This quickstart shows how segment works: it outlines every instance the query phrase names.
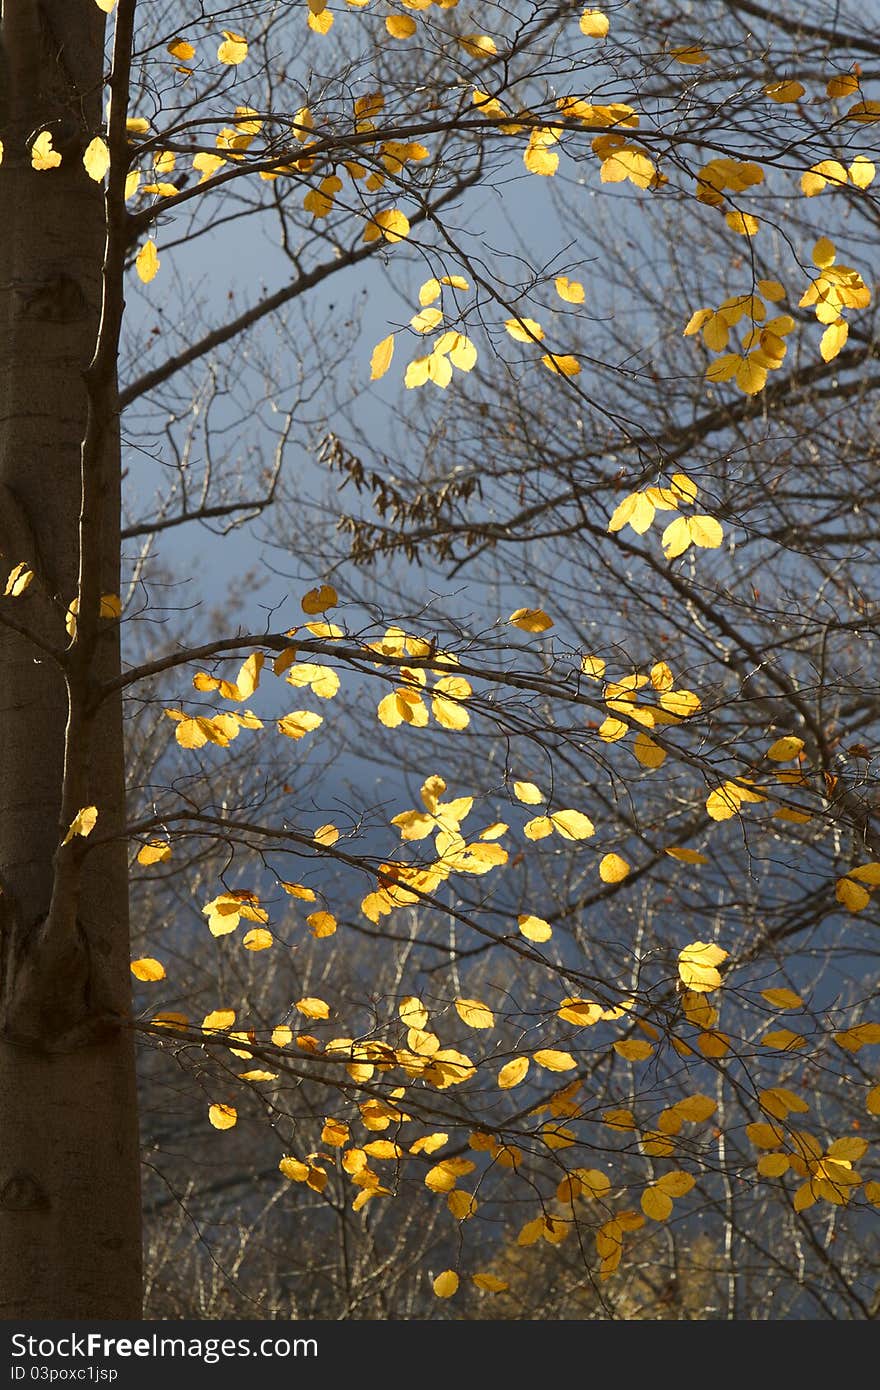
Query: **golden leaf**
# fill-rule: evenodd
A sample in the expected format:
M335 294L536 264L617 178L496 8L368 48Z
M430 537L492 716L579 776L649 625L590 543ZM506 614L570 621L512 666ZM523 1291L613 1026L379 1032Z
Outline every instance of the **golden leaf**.
M151 282L158 272L161 263L157 253L156 245L152 239L148 239L140 249L137 255L135 263L137 273L142 282L146 284Z
M499 1072L497 1080L500 1088L509 1090L522 1082L529 1070L530 1062L527 1057L518 1057L505 1064Z
M553 620L541 609L521 608L514 611L507 620L511 624L527 632L536 633L544 632L553 626Z
M208 1115L209 1121L213 1127L219 1130L227 1130L235 1126L237 1122L237 1112L234 1107L223 1104L213 1104L209 1109Z
M131 973L139 980L145 982L154 982L166 978L166 972L164 966L154 958L147 957L133 960L130 965Z

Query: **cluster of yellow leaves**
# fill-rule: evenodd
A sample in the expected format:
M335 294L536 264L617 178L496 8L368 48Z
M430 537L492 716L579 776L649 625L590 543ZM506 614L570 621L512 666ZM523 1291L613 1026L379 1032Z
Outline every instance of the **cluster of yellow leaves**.
M805 196L810 197L818 195L829 185L836 188L845 187L849 181L860 190L869 187L876 175L876 166L866 155L857 155L847 170L838 160L828 159L819 162L803 174L801 180L801 187Z
M404 379L405 388L411 389L425 384L429 381L442 389L446 388L452 380L454 367L465 373L472 370L477 360L477 348L467 336L455 330L445 330L434 342L430 353L416 357L408 365Z
M697 485L685 473L674 474L668 487L654 486L629 494L615 509L608 523L608 532L616 533L628 525L638 535L644 534L652 525L657 511L678 511L682 505L694 505L698 494ZM723 530L717 519L705 514L698 514L687 517L681 515L665 527L661 538L665 559L677 558L693 545L702 548L719 548L723 538Z
M612 743L622 739L639 725L633 745L633 753L642 766L651 770L661 767L666 758L666 752L646 731L661 726L676 726L701 710L701 699L692 691L676 687L671 669L666 662L656 662L648 675L633 672L617 681L606 681L603 688L603 698L609 713L599 726L597 735L603 742ZM582 671L592 679L601 679L605 671L604 663L589 655L582 660ZM644 690L656 699L652 704L639 703L639 693Z
M873 861L854 867L836 881L836 900L851 913L856 913L864 909L870 902L870 890L880 885L880 862Z
M525 343L541 342L545 335L542 326L535 320L528 317L518 317L505 320L505 328L509 336L515 341ZM571 377L578 375L582 369L579 361L573 354L543 353L541 360L545 367L556 374ZM581 302L584 296L583 287L575 282L570 282L562 276L557 281L557 293L568 302ZM565 290L558 289L561 282Z
M188 716L181 710L165 709L164 713L178 724L175 733L176 740L181 747L188 749L198 749L210 742L220 747L227 747L238 735L241 728L258 729L263 727L262 722L251 711L223 713L213 716Z
M419 841L434 833L436 860L427 865L383 864L379 870L377 889L365 897L361 905L363 913L374 922L398 906L417 902L421 894L430 894L454 872L481 875L508 861L507 850L493 842L507 831L507 825L495 823L485 828L475 842L467 843L460 832L461 823L472 810L473 797L462 797L443 802L439 799L446 790L446 782L438 775L432 775L422 784L421 795L425 811L415 809L401 813L392 819L404 841Z
M254 652L242 664L235 681L230 682L199 671L192 680L194 688L202 692L218 691L222 698L238 702L250 699L258 687L265 658L261 652Z
M738 813L743 804L752 804L764 802L767 798L755 790L752 779L741 778L722 782L720 787L710 793L705 804L707 813L714 821L723 821L731 818Z
M684 1170L675 1169L658 1177L656 1182L646 1187L641 1198L641 1209L647 1217L659 1222L666 1221L673 1211L674 1199L687 1195L695 1185L695 1178Z
M20 562L13 567L8 577L4 590L4 597L19 597L26 592L34 577L34 573L26 563Z
M207 917L209 930L213 936L218 937L234 932L242 919L264 924L268 921L268 912L260 906L258 895L251 890L235 890L225 891L204 905L202 912Z
M824 1149L821 1141L809 1132L791 1129L784 1124L759 1121L745 1126L751 1144L762 1152L757 1164L758 1174L778 1179L790 1171L805 1181L793 1193L793 1208L800 1213L822 1199L833 1205L846 1205L863 1180L852 1165L863 1157L868 1147L867 1141L851 1135L835 1140ZM789 1114L806 1112L810 1107L801 1098L783 1087L761 1092L761 1107L781 1121ZM880 1183L867 1184L866 1195L874 1202L880 1197Z
M693 1056L692 1042L699 1053L705 1057L716 1058L726 1055L730 1049L730 1041L727 1035L717 1030L719 1015L718 1010L708 1002L705 989L701 991L692 987L684 987L680 999L684 1020L698 1032L687 1041L677 1036L672 1038L672 1045L681 1057ZM684 984L684 977L708 980L713 978L712 974L718 961L701 966L698 953L696 966L690 963L680 963L680 978ZM693 943L698 947L705 943ZM712 990L718 986L711 984ZM668 1133L678 1132L674 1129Z
M646 150L638 144L628 142L624 136L617 134L604 134L595 137L591 147L600 160L600 178L603 183L616 183L628 181L640 190L656 189L668 182Z
M812 254L813 263L819 273L812 281L799 302L799 307L813 307L817 320L827 326L820 342L820 354L827 363L838 355L848 339L848 324L843 315L844 309L859 309L867 307L871 299L871 293L858 271L851 267L836 264L836 248L828 238L822 237L815 244Z
M409 364L406 383L408 387L419 386L429 379L444 390L452 378L453 366L464 372L471 370L477 359L476 347L463 334L446 331L436 339L431 354L417 358ZM434 304L441 296L444 285L466 292L471 286L463 276L453 274L430 278L421 285L419 293L420 310L411 318L410 327L417 333L426 334L442 323L443 311ZM395 335L392 333L378 343L373 350L371 357L371 380L382 379L390 366L394 351Z
M764 172L760 165L752 161L740 161L732 158L720 157L711 160L698 171L696 182L696 197L699 202L718 209L725 213L725 219L732 230L745 235L753 235L758 229L757 219L743 212L733 205L727 195L728 191L738 195L748 188L760 185L764 180Z
M722 982L721 976L717 968L728 956L728 952L714 944L696 941L683 948L679 955L678 971L681 982L687 991L704 994L713 991L721 986Z
M528 821L523 829L524 836L531 840L543 839L555 833L565 840L578 841L593 837L596 828L588 816L577 810L569 808L546 813ZM531 782L517 781L513 784L514 796L522 803L528 805L546 804L547 798L537 785ZM534 937L531 939L548 939L545 937ZM529 918L530 922L542 920Z
M427 727L429 720L429 711L421 692L428 694L428 670L436 678L430 692L431 703L430 711L441 726L453 730L462 730L468 726L471 717L464 703L473 693L471 685L464 677L452 674L438 674L459 663L453 654L437 651L430 641L405 634L400 628L390 627L380 642L367 644L369 650L378 651L387 656L399 657L436 658L438 665L429 668L400 665L399 672L402 683L380 701L377 710L378 719L385 727L396 728L403 724L419 728Z
M684 336L693 336L700 331L707 349L722 355L708 367L706 374L708 379L718 383L733 380L740 390L749 395L757 394L765 387L768 371L780 369L787 350L785 339L795 326L793 318L787 314L776 315L768 321L764 300L774 303L783 298L785 291L777 280L760 280L757 287L761 292L735 296L723 302L718 309L702 308L694 312L684 330ZM731 331L745 317L745 322L741 335L741 349L736 352L726 352Z

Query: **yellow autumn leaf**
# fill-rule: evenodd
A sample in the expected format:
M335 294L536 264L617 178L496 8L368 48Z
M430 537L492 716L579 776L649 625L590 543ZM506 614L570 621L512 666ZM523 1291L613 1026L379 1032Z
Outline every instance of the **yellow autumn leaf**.
M196 51L195 47L188 41L180 37L176 37L166 46L166 50L171 56L176 58L183 63L189 62L195 55Z
M371 380L378 380L387 372L392 360L394 349L394 336L392 333L379 342L373 350L370 361L371 371Z
M324 722L322 716L310 711L294 711L277 721L278 732L297 741Z
M131 973L139 980L143 982L155 982L166 978L166 972L164 966L156 958L144 957L132 961L130 965Z
M671 49L670 56L682 64L698 66L708 62L709 58L700 45L696 43Z
M544 330L534 319L527 318L510 318L505 321L505 328L510 337L518 342L528 343L536 340L541 341L544 337Z
M751 237L756 234L760 226L758 219L752 215L737 211L729 211L724 218L728 226L737 234Z
M367 242L375 241L381 236L392 243L404 239L409 235L410 223L406 216L398 209L385 209L375 214L367 223L363 239Z
M540 1066L550 1071L559 1072L573 1069L577 1066L576 1059L567 1051L552 1049L539 1049L533 1055L535 1062Z
M385 19L385 27L388 34L393 38L401 39L410 37L416 32L417 26L416 21L408 16L391 15Z
M477 1000L459 998L454 1001L455 1009L464 1023L469 1027L476 1029L485 1029L493 1027L495 1023L495 1018L491 1009L483 1003Z
M135 263L137 273L141 281L146 284L151 282L158 272L161 263L157 253L156 245L152 239L148 239L140 249L137 255Z
M604 856L600 862L599 869L599 875L603 882L612 884L620 882L627 877L630 871L630 866L623 858L615 853L609 853Z
M667 1173L658 1178L655 1186L668 1196L674 1198L678 1198L686 1195L694 1188L696 1179L690 1174L679 1169Z
M812 259L815 266L820 269L825 269L833 264L836 258L836 248L829 238L822 236L814 245L812 253Z
M530 782L516 781L513 785L514 794L518 800L525 804L532 805L541 804L545 799L543 794L536 784Z
M88 837L94 828L98 818L98 810L93 804L80 809L74 817L61 844L66 845L76 836L84 838Z
M109 169L110 163L110 157L109 150L104 140L100 137L94 137L86 148L83 155L83 164L89 177L96 182L101 182Z
M690 864L704 864L709 862L708 856L698 851L685 847L670 847L663 850L666 854L678 861Z
M248 44L245 37L232 31L223 30L224 42L220 44L217 53L218 61L225 65L234 66L241 64L246 58L248 51Z
M727 958L728 952L715 944L695 941L683 949L679 954L679 977L686 988L696 993L710 992L720 987L722 982L717 966Z
M554 284L556 292L563 301L575 304L583 303L585 299L585 290L581 283L564 276L560 276L555 279Z
M636 736L633 745L633 751L640 764L651 769L659 768L665 762L667 755L664 749L645 733L640 731Z
M212 1010L205 1016L201 1024L202 1030L211 1031L221 1031L231 1028L235 1021L235 1011L226 1009Z
M858 154L849 168L848 173L852 184L860 189L865 189L873 182L876 175L876 165L866 156Z
M497 1081L498 1086L503 1089L509 1089L519 1085L528 1073L530 1066L529 1057L518 1057L505 1064L499 1071Z
M603 1017L603 1009L598 1003L575 997L570 997L562 1000L557 1013L558 1017L576 1026L592 1026Z
M237 1124L237 1112L234 1106L222 1104L212 1104L209 1109L208 1115L209 1121L213 1127L219 1130L229 1130Z
M768 1032L760 1041L765 1046L775 1050L786 1051L798 1050L806 1046L806 1038L787 1029Z
M665 1221L671 1214L673 1210L673 1202L670 1196L658 1186L656 1185L646 1188L642 1195L640 1204L645 1215L658 1222Z
M295 1008L306 1017L314 1019L329 1019L329 1006L323 999L307 996L295 1002Z
M778 739L768 748L766 756L774 761L788 761L797 757L804 747L804 740L795 736L785 736Z
M171 856L171 846L167 842L159 840L152 840L140 848L137 857L137 862L142 865L147 866L155 863L169 860Z
M283 1175L292 1181L301 1182L306 1182L309 1175L309 1165L291 1156L283 1156L278 1166Z
M710 1119L717 1109L717 1102L706 1094L697 1093L676 1102L674 1109L683 1119L693 1123L700 1123Z
M820 343L820 354L825 362L829 362L838 355L848 340L849 327L848 322L841 317L836 319L833 323L829 324L822 336Z
M563 839L577 841L592 837L595 832L594 824L587 816L577 810L565 809L560 811L552 813L549 818L553 828Z
M850 912L856 913L864 909L870 903L870 895L864 887L849 877L843 877L837 880L835 894L836 900Z
M335 934L337 927L337 919L330 913L326 911L318 911L307 916L306 920L312 935L317 939L323 939Z
M653 1055L654 1049L649 1042L637 1039L626 1039L612 1043L613 1049L620 1056L629 1061L641 1061L646 1060Z
M605 38L609 31L609 18L600 10L592 8L587 8L582 13L579 20L579 26L581 33L587 37L598 38Z
M529 940L537 942L543 942L549 940L552 936L552 926L542 918L528 914L521 914L517 919L520 932Z
M33 168L38 171L47 171L60 166L62 159L61 154L54 150L51 132L44 130L36 137L31 146L31 163Z
M33 581L34 573L23 561L14 566L8 577L3 596L18 597L24 593Z
M491 1293L496 1293L506 1291L509 1287L508 1282L488 1272L477 1272L472 1277L473 1281L476 1286L483 1291Z
M789 104L797 102L805 93L805 87L797 80L788 80L770 84L764 88L766 95L776 103Z
M526 632L541 633L553 626L553 620L541 608L519 608L510 615L507 622Z
M471 1194L461 1189L457 1189L447 1195L447 1208L456 1220L463 1221L470 1219L476 1213L478 1205L476 1198Z
M581 365L577 358L569 354L548 354L542 356L541 361L548 370L567 377L573 377L581 372Z
M794 1009L802 1007L803 1001L800 995L787 988L772 988L761 991L762 997L775 1009Z
M242 946L251 951L262 951L271 947L274 939L270 931L264 928L253 928L246 933L242 939Z
M449 1298L455 1295L459 1287L459 1276L454 1270L446 1270L437 1276L433 1281L433 1292L439 1298Z
M308 615L313 616L324 612L338 603L338 593L331 585L323 584L318 587L309 590L301 600L301 609Z
M776 1153L762 1153L757 1162L757 1173L767 1177L780 1177L788 1171L791 1162L787 1155Z

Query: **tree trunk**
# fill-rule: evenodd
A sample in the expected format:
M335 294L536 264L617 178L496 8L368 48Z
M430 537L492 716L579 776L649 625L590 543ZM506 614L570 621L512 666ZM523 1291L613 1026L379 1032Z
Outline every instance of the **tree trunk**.
M96 703L97 684L119 671L118 624L106 621L88 663L86 686L71 679L75 648L64 626L68 607L78 590L82 449L89 409L84 373L95 351L101 307L105 220L102 190L84 172L81 152L101 127L105 17L93 0L3 0L0 209L0 592L13 565L27 561L36 576L22 597L0 597L0 909L2 984L0 999L0 1318L131 1318L140 1316L140 1233L139 1164L130 993L121 699ZM103 441L99 556L101 592L118 593L120 440L115 426ZM94 835L60 848L68 826L61 798L74 761L85 756L81 804L98 806ZM59 168L33 169L30 144L46 128L63 158ZM76 873L59 875L59 868L75 862Z

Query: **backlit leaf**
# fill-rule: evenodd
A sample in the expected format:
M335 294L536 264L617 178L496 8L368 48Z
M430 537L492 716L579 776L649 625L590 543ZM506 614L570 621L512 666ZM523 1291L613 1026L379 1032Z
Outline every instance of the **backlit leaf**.
M104 140L100 137L94 137L88 145L83 155L83 164L89 177L96 182L101 182L109 169L110 163L110 157L109 150Z
M229 1105L221 1104L214 1104L209 1108L208 1117L211 1125L218 1130L229 1130L237 1124L237 1112L235 1108Z
M130 966L131 972L138 980L145 982L154 982L166 978L166 970L160 961L150 957L145 957L132 961Z
M471 999L456 999L454 1002L456 1010L463 1022L469 1027L476 1029L487 1029L494 1026L495 1020L492 1010L479 1001Z
M522 1082L528 1072L530 1065L530 1060L526 1057L518 1057L505 1064L499 1071L497 1080L499 1088L506 1089L513 1088Z
M394 333L379 342L373 350L371 357L371 380L378 380L387 372L392 360L394 349Z
M538 633L544 632L553 626L553 620L541 609L521 608L514 611L508 619L509 623L527 632Z
M217 58L223 64L233 66L238 65L244 61L247 56L248 44L245 37L232 31L223 31L224 41L220 45L217 52Z
M157 253L156 245L152 239L148 239L140 249L135 262L137 273L142 282L146 284L151 282L158 272L160 265L160 260Z

